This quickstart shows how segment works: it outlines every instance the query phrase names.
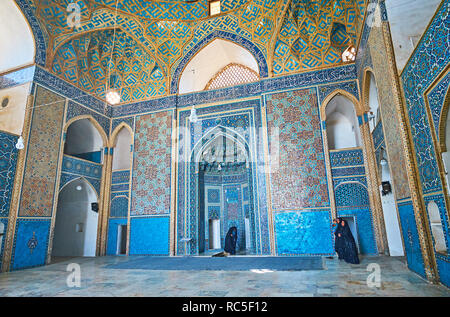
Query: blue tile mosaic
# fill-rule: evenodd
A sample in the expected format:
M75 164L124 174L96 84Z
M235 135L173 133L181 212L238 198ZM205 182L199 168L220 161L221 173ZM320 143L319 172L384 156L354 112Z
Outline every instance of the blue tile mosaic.
M404 69L401 75L401 79L411 128L411 132L417 161L420 179L424 193L432 193L430 192L441 190L442 186L440 179L438 166L436 160L436 155L431 134L431 128L428 122L423 93L435 80L450 62L450 0L444 0L435 16Z
M131 220L130 230L129 255L169 255L169 217L132 217Z
M348 92L356 98L356 100L359 100L359 96L358 85L356 80L352 80L352 81L341 82L339 83L335 83L327 85L323 85L318 87L319 97L319 104L323 104L322 103L326 97L338 89L341 90Z
M364 165L364 160L363 153L362 149L353 149L351 150L330 151L330 164L332 168L337 167L355 166L360 165Z
M0 230L0 232L4 233L5 235L2 237L0 237L0 268L2 264L4 246L5 242L5 236L7 231L8 219L4 218L0 218L0 226L2 226L2 230Z
M342 183L335 187L335 198L337 207L354 206L369 206L369 198L368 193L366 187L359 183L353 182L347 183Z
M297 212L299 211L276 213L274 216L276 237L277 249L278 255L323 255L334 254L333 243L331 228L331 218L329 209L322 210L307 211Z
M110 207L110 217L126 217L128 216L129 202L128 197L124 196L116 196L111 200Z
M132 115L146 112L177 107L182 107L215 102L224 101L257 96L268 93L288 89L294 89L344 81L354 80L356 76L356 68L354 64L351 64L342 66L301 73L293 75L265 79L258 82L221 89L204 91L182 95L176 95L129 104L112 107L112 118Z
M108 228L107 247L106 254L109 255L116 255L117 253L117 246L118 230L118 226L121 225L127 225L127 218L116 218L114 219L109 219L108 224Z
M42 265L44 265L46 260L51 219L18 219L16 224L14 245L13 246L13 253L11 263L11 269L13 270L20 269Z
M93 117L102 128L105 133L105 135L109 135L110 123L110 119L106 116L90 109L78 103L71 100L69 100L67 109L66 122L73 118L84 115L89 115Z
M408 267L413 271L426 278L424 264L421 251L417 229L412 203L413 202L410 201L406 202L398 203L399 218L400 218L402 230L404 245L407 259Z
M221 197L219 189L207 189L207 197L208 203L220 203L221 201L220 197Z
M18 138L19 137L0 131L0 217L8 217L9 213L12 194L13 189L16 170L18 151L15 146Z
M125 183L129 183L130 179L130 171L128 170L124 170L120 171L113 171L112 174L112 184L118 184Z
M370 208L355 208L351 207L346 209L338 208L338 216L343 217L354 217L356 221L356 225L358 237L359 246L361 254L370 255L378 255L374 231L373 226L373 220L371 214Z

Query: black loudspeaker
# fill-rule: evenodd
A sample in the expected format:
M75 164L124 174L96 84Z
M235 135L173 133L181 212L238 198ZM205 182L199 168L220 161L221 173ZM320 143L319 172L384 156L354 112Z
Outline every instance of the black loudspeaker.
M391 190L391 185L389 181L384 181L386 182L382 182L382 195L384 196L390 193L391 193L392 189Z
M99 209L98 204L99 203L93 202L95 203L91 203L91 207L92 211L97 212L98 212Z

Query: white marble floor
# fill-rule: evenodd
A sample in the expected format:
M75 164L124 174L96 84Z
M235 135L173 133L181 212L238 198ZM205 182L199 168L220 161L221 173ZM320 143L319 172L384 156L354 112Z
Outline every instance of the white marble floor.
M334 259L325 259L325 269L314 271L160 271L133 269L107 269L106 265L130 260L125 256L113 257L109 256L95 258L68 258L47 266L0 274L0 296L80 296L84 297L101 296L138 296L187 297L207 296L264 297L292 296L296 297L313 296L421 296L450 297L450 289L440 285L432 285L406 268L405 258L377 257L363 257L360 265L353 265ZM369 287L366 282L370 272L366 269L371 262L380 266L381 287ZM69 287L67 281L70 274L66 269L70 263L80 264L80 287Z

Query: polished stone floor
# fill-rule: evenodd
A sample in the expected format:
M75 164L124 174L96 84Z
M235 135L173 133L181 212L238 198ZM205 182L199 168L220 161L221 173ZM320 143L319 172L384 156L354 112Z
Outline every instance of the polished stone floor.
M107 269L106 265L130 260L124 256L117 257L81 258L57 259L53 265L0 274L0 296L134 296L195 297L199 296L262 297L292 296L296 297L313 296L421 296L450 297L450 289L440 285L432 285L407 269L404 258L376 257L363 257L360 265L353 265L334 259L324 258L324 270L308 271L269 271L265 270L239 271L162 271L134 269ZM71 262L79 264L81 271L80 287L68 287L67 282L70 273L66 269ZM372 272L366 269L371 262L379 265L381 281L380 287L367 287L367 279Z

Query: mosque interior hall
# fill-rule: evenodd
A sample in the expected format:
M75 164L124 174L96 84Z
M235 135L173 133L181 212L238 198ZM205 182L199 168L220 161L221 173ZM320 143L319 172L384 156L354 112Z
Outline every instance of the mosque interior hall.
M450 0L0 0L0 297L56 296L249 297L275 297L450 296Z

